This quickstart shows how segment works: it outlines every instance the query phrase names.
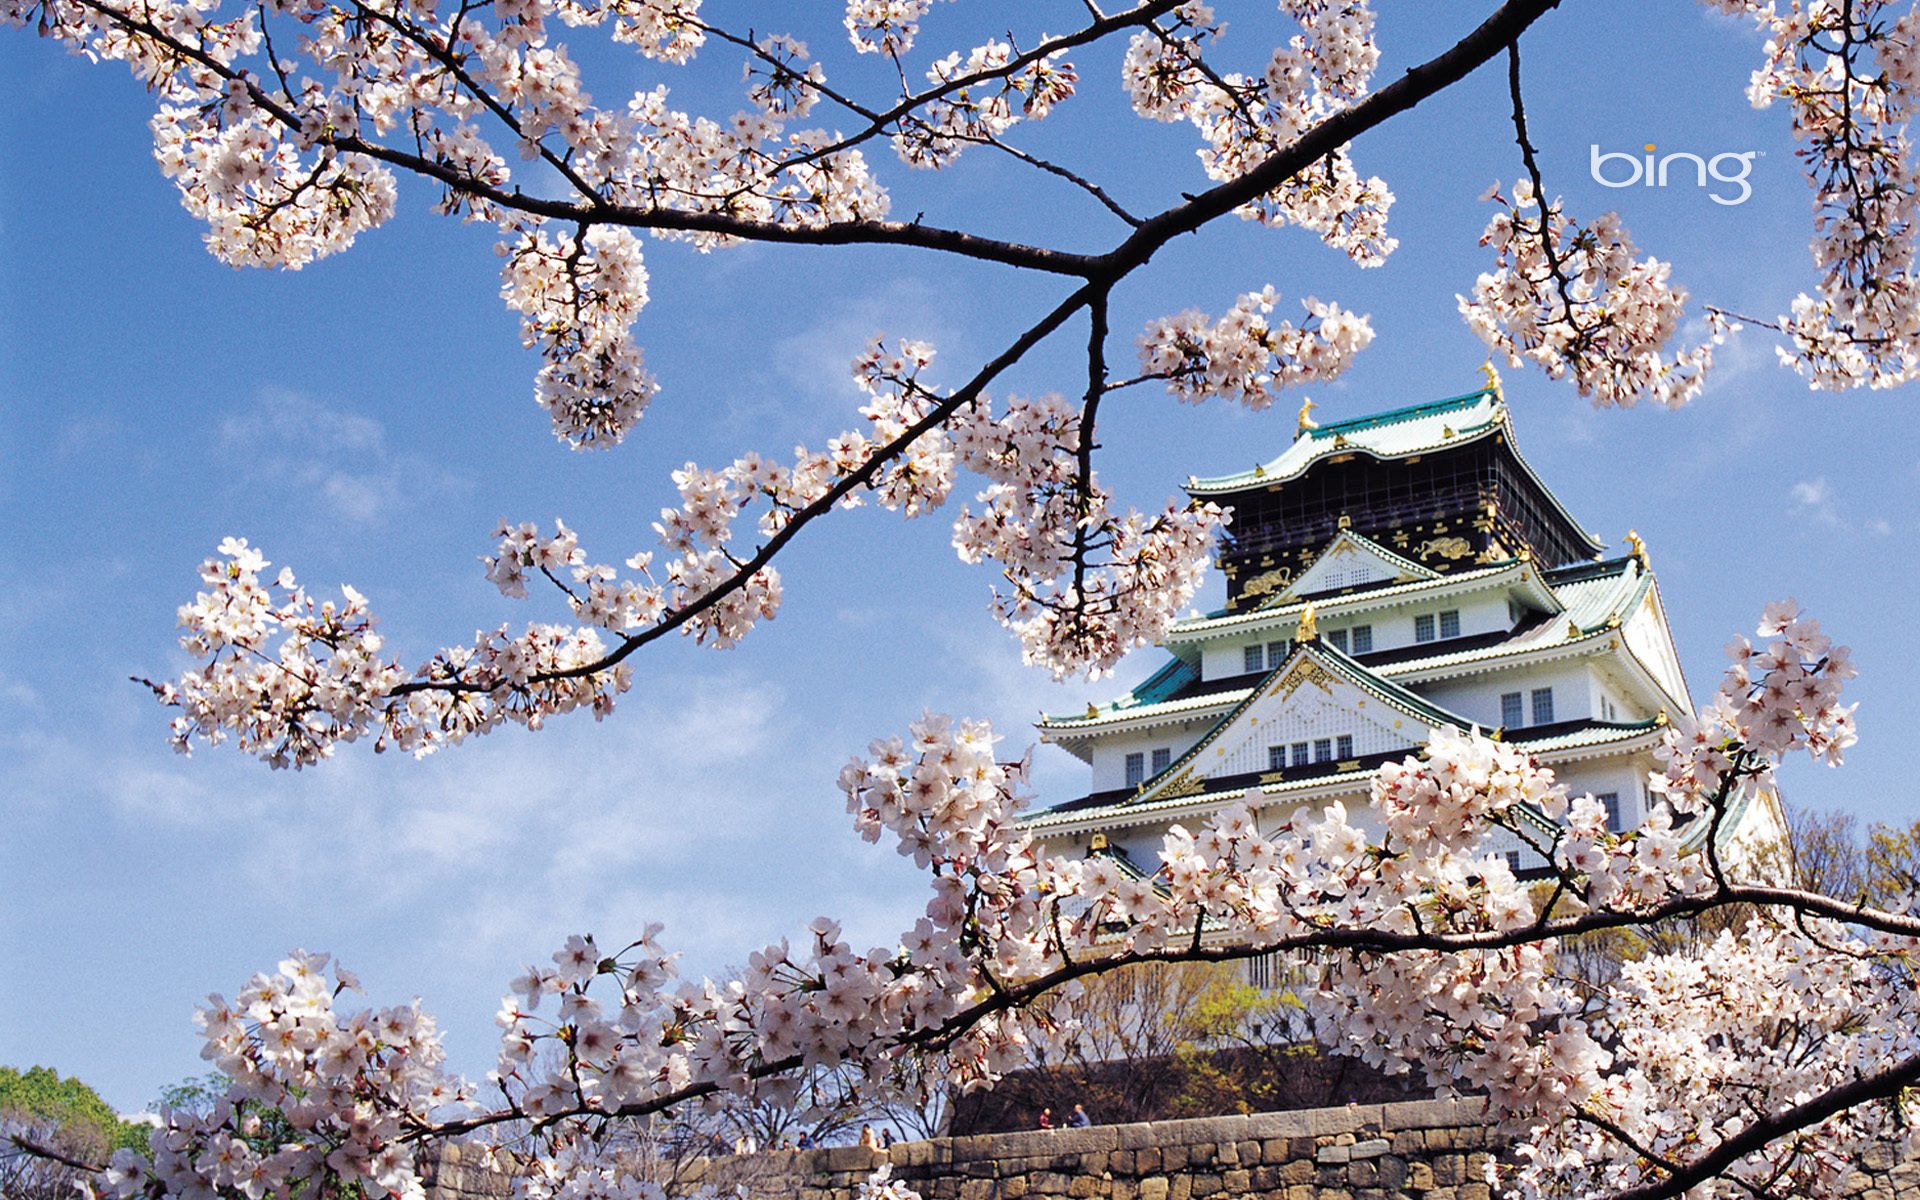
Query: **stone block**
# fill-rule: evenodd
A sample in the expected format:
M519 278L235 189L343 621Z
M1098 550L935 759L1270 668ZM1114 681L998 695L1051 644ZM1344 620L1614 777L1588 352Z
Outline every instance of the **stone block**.
M1257 1113L1246 1116L1248 1136L1262 1140L1306 1136L1311 1133L1310 1122L1304 1111Z
M1280 1164L1288 1161L1290 1156L1288 1143L1287 1139L1275 1137L1266 1140L1260 1143L1260 1161L1270 1164Z
M1157 1147L1143 1148L1135 1152L1135 1168L1137 1173L1144 1176L1163 1170L1164 1158L1161 1148Z
M1065 1194L1071 1180L1063 1173L1047 1171L1034 1173L1029 1179L1031 1190L1036 1192Z
M1139 1200L1167 1200L1169 1192L1169 1180L1163 1176L1151 1176L1140 1181L1139 1186Z
M1108 1156L1107 1169L1117 1176L1129 1176L1135 1173L1136 1152L1132 1150L1126 1150L1116 1149L1109 1152Z
M1087 1200L1100 1194L1105 1180L1090 1174L1083 1174L1072 1179L1068 1188L1068 1195L1075 1200Z
M1189 1147L1185 1145L1169 1145L1161 1147L1161 1168L1170 1175L1184 1170L1190 1164Z
M1389 1140L1378 1138L1374 1138L1355 1142L1352 1146L1351 1154L1353 1159L1361 1159L1378 1157L1388 1152L1391 1147Z
M1008 1177L1002 1183L1000 1195L1010 1199L1027 1196L1028 1190L1028 1177L1022 1174Z
M1458 1200L1491 1200L1491 1190L1489 1185L1483 1182L1477 1182L1461 1185L1456 1192Z
M1434 1173L1431 1165L1424 1161L1415 1160L1407 1163L1407 1186L1413 1189L1424 1191L1435 1187Z
M1168 1200L1190 1200L1192 1193L1192 1183L1191 1176L1186 1174L1179 1174L1169 1176Z
M1347 1181L1357 1187L1372 1187L1378 1183L1378 1168L1372 1160L1362 1160L1351 1163L1348 1168Z
M1161 1143L1160 1131L1154 1124L1141 1122L1109 1127L1114 1134L1116 1148L1137 1149L1158 1148Z
M1189 1175L1190 1195L1199 1200L1219 1194L1224 1190L1224 1180L1221 1174L1210 1172L1197 1172Z
M1307 1110L1309 1132L1316 1136L1348 1134L1364 1128L1381 1128L1382 1105L1349 1105L1344 1107Z
M831 1148L817 1152L814 1169L832 1171L872 1170L879 1162L886 1161L886 1156L880 1152L856 1145Z
M1222 1179L1224 1190L1234 1196L1242 1196L1253 1188L1252 1173L1245 1169L1234 1169L1223 1172Z
M1311 1182L1315 1176L1315 1166L1309 1159L1296 1159L1278 1168L1280 1181L1285 1184L1303 1184Z
M960 1187L959 1200L990 1200L994 1192L994 1181L990 1178L976 1177L963 1180Z
M1351 1145L1329 1144L1317 1149L1314 1156L1315 1162L1323 1164L1343 1164L1351 1161L1352 1149Z
M1374 1160L1378 1170L1379 1183L1384 1188L1395 1191L1401 1190L1406 1186L1408 1178L1408 1165L1404 1159L1389 1155Z
M1440 1187L1454 1187L1466 1182L1465 1157L1457 1154L1446 1154L1433 1157L1430 1161L1434 1183Z
M1491 1176L1493 1162L1491 1154L1483 1152L1478 1152L1467 1155L1465 1170L1469 1181L1486 1182Z

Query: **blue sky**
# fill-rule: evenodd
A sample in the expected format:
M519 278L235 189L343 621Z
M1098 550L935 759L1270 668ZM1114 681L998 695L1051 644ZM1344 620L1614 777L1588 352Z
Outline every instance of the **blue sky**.
M851 836L832 779L844 758L927 708L991 717L1017 749L1035 712L1114 694L1159 661L1143 651L1109 681L1055 685L1027 669L985 608L991 575L954 560L945 520L856 510L811 531L782 561L789 597L778 619L726 654L675 641L642 653L636 689L609 721L563 720L538 736L512 730L423 762L349 748L322 770L277 774L227 751L180 759L164 744L165 717L127 677L179 671L172 612L195 588L194 566L226 534L242 534L321 591L348 581L370 595L393 647L410 662L481 627L558 614L497 596L476 564L495 520L565 517L602 561L646 548L674 466L822 441L858 419L845 365L876 330L934 341L940 382L958 382L1062 285L904 251L749 247L711 256L651 244L653 302L638 326L665 391L629 443L603 455L567 452L530 400L533 360L500 302L490 232L433 218L427 189L403 187L401 215L348 253L296 273L235 272L214 262L149 155L150 97L129 77L10 30L0 51L0 487L9 529L0 596L0 1063L54 1065L131 1109L201 1066L190 1015L199 996L233 988L295 946L336 951L385 1003L418 994L445 1023L453 1065L479 1076L493 1059L492 1013L507 978L583 929L610 943L659 919L693 971L719 969L822 912L844 917L856 939L889 940L922 902L908 864ZM1772 597L1795 595L1856 651L1862 742L1841 772L1796 765L1785 777L1793 799L1897 822L1917 816L1899 760L1917 714L1908 671L1920 434L1910 394L1810 394L1754 330L1726 349L1710 393L1686 411L1599 412L1535 374L1506 373L1522 448L1578 518L1616 546L1635 527L1649 544L1696 696L1715 686L1723 644ZM1743 98L1759 39L1699 6L1587 1L1547 15L1525 42L1531 121L1551 189L1589 216L1612 206L1699 300L1770 315L1808 282L1808 205L1781 111L1753 112ZM1388 178L1400 248L1384 268L1361 273L1302 234L1230 223L1168 247L1115 301L1118 354L1150 317L1192 306L1214 313L1264 283L1371 313L1378 338L1343 382L1311 391L1328 420L1469 390L1485 352L1456 316L1455 298L1489 262L1476 247L1487 183L1516 176L1502 70L1488 69L1355 147L1362 170ZM1292 405L1258 415L1137 391L1103 409L1104 475L1129 503L1159 505L1188 473L1223 473L1279 452L1292 433ZM1152 210L1202 186L1191 132L1130 118L1117 92L1117 49L1078 56L1083 92L1021 144L1100 173L1126 203ZM921 176L881 156L897 213L1092 250L1119 238L1111 218L1009 163L975 156L945 176ZM1648 143L1706 154L1759 149L1749 203L1725 208L1693 188L1605 190L1586 178L1588 151ZM1383 2L1383 79L1448 45L1481 7ZM1032 17L1005 3L977 17L939 5L916 60ZM1023 393L1073 387L1081 330L1070 328L1011 374ZM675 93L725 114L737 104L737 59L711 50ZM1230 53L1260 60L1271 6L1225 6ZM639 61L601 54L589 85L606 100L661 74ZM1037 787L1059 799L1085 786L1079 762L1043 747ZM716 3L714 14L792 29L791 8ZM837 20L824 4L815 48L843 64ZM1052 0L1040 10L1064 28L1081 6Z

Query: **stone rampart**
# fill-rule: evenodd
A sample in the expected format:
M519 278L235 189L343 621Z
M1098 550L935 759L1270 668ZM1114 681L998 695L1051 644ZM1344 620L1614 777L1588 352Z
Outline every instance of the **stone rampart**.
M737 1186L755 1199L851 1200L860 1183L882 1164L928 1200L1446 1200L1493 1200L1488 1175L1499 1145L1477 1102L1432 1100L1122 1125L1016 1132L900 1143L885 1151L843 1147L719 1158L683 1167L681 1178L689 1190L703 1182L727 1192ZM461 1160L454 1146L452 1158L430 1166L428 1200L497 1200L505 1190L503 1177ZM1850 1190L1862 1200L1920 1200L1920 1165L1883 1156L1863 1162Z

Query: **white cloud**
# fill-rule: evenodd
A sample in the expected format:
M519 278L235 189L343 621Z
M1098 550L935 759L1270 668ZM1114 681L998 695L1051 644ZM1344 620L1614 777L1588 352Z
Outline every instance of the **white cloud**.
M1800 481L1793 486L1791 493L1796 505L1803 507L1819 507L1827 505L1831 498L1831 488L1823 477L1814 480Z
M876 293L821 309L816 319L799 332L779 340L772 348L770 377L753 399L735 399L728 415L737 428L784 438L811 436L818 428L821 413L832 417L835 428L849 428L861 422L856 413L863 400L852 379L851 364L877 334L930 342L940 356L931 372L940 380L942 362L968 362L967 345L949 309L932 287L916 279L902 278L893 280Z
M219 425L219 443L244 469L242 484L322 497L332 517L362 525L374 524L459 483L454 477L419 455L394 451L381 422L368 415L333 406L303 392L270 387L243 408L226 416Z

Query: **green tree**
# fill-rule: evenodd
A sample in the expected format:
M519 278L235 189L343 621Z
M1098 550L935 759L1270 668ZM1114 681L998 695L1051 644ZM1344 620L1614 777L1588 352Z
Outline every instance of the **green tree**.
M54 1069L36 1065L23 1071L10 1067L0 1067L0 1116L59 1129L62 1141L70 1143L77 1149L91 1151L102 1158L121 1147L145 1148L147 1127L121 1120L113 1107L78 1078L62 1078Z

